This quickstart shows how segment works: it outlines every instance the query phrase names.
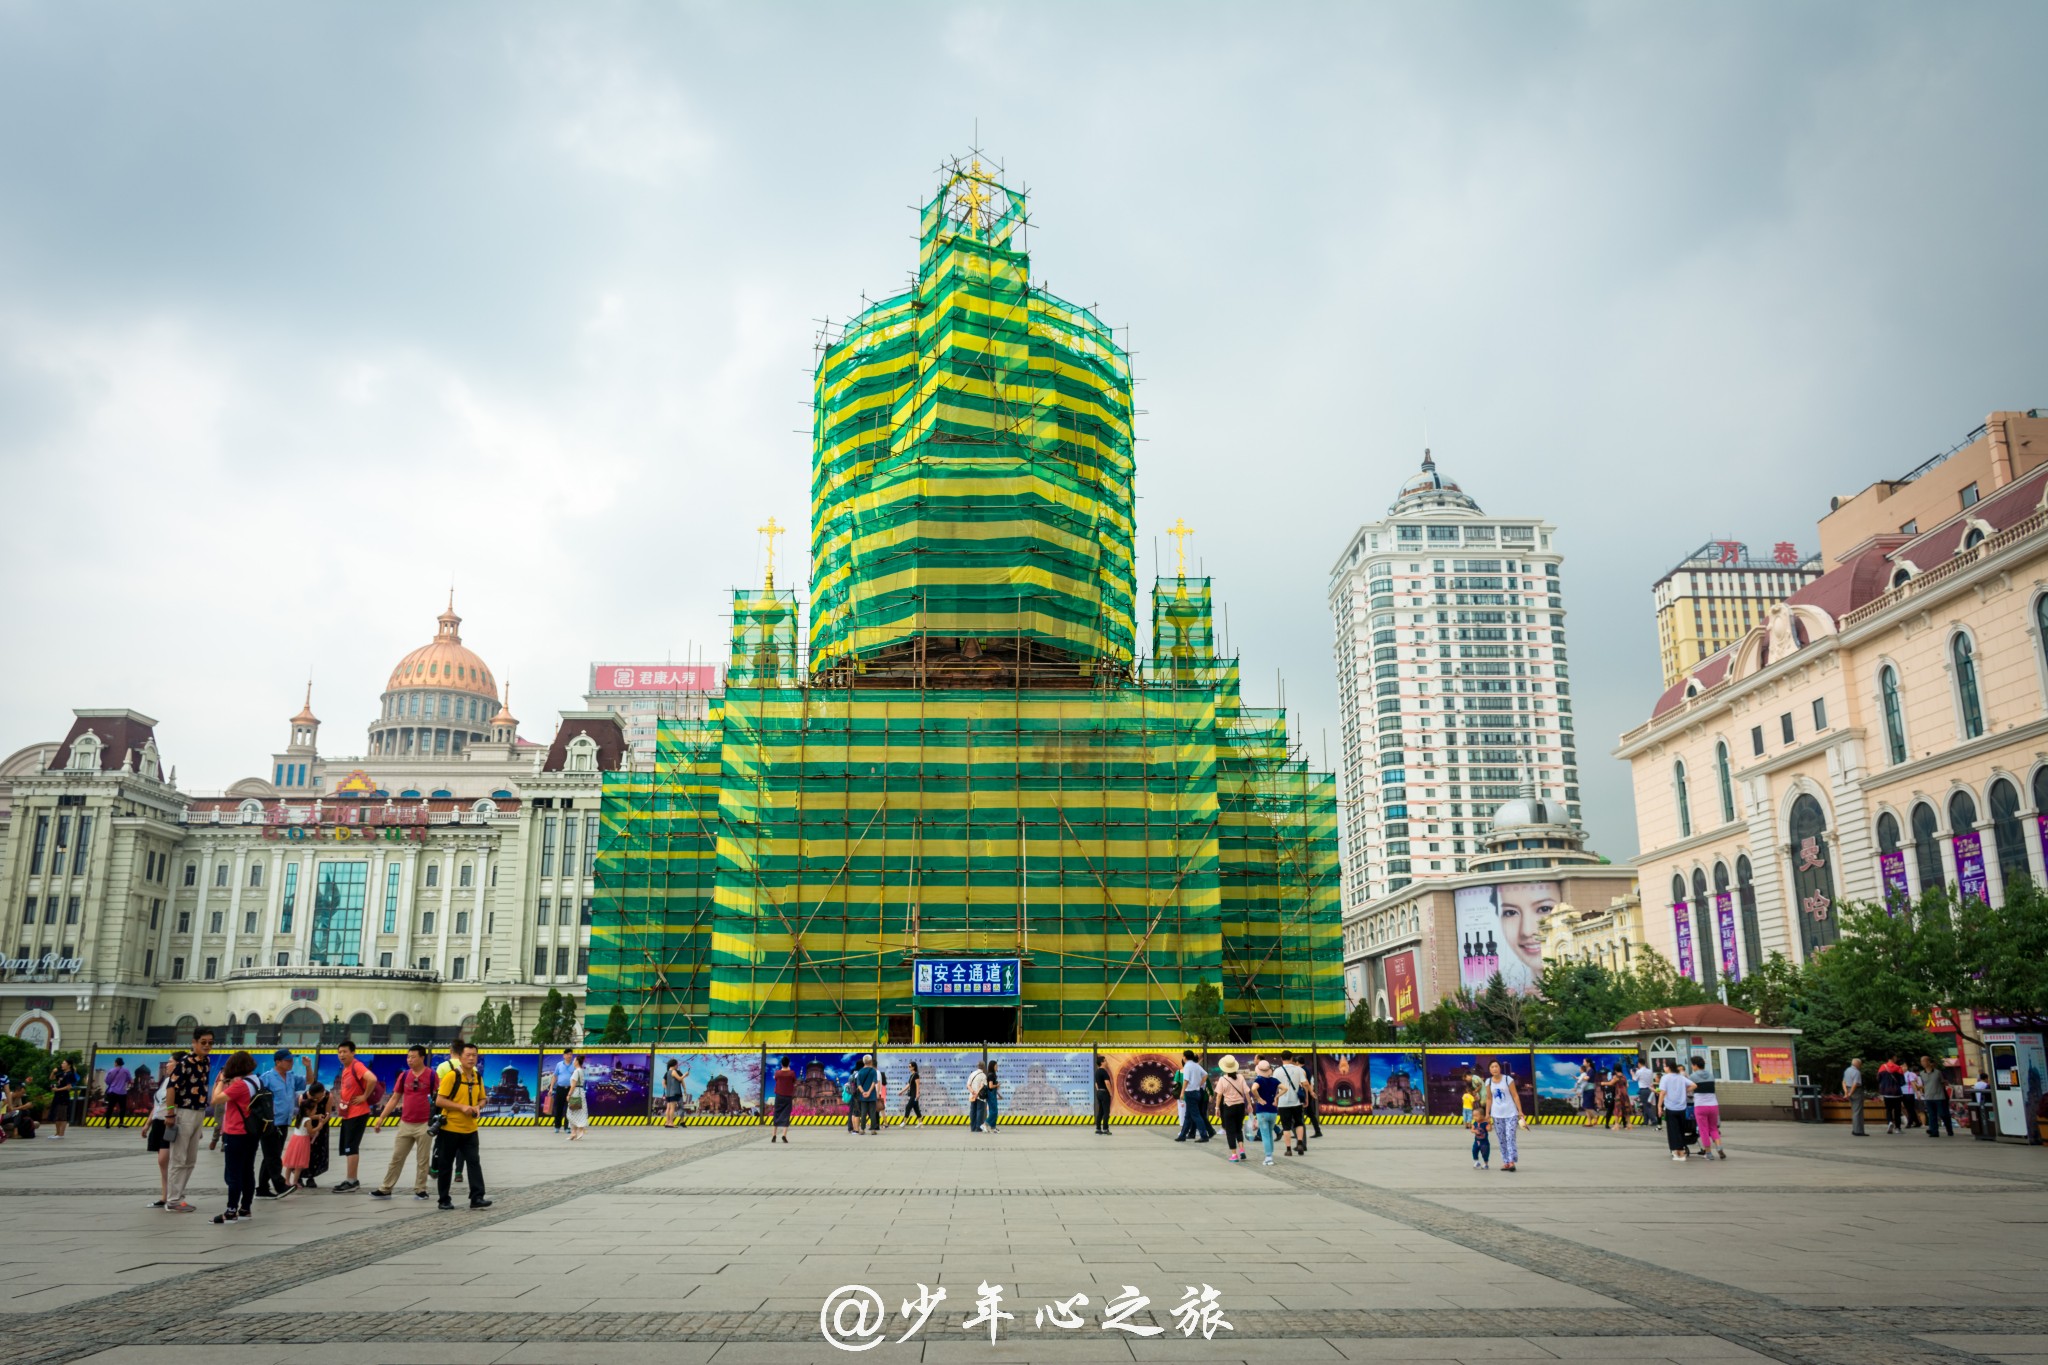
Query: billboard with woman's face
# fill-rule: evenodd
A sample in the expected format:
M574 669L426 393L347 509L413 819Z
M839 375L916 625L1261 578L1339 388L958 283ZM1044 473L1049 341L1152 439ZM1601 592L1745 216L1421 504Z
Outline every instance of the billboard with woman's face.
M1475 991L1484 989L1496 973L1510 991L1531 992L1537 988L1543 967L1543 936L1548 917L1560 901L1560 884L1553 881L1521 881L1458 888L1454 893L1454 909L1461 956L1461 984Z

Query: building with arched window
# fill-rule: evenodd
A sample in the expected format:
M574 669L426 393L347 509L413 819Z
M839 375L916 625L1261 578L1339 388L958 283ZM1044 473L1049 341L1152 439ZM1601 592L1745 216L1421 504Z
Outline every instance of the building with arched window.
M1838 940L1841 903L1911 895L1942 883L1997 905L2015 879L2048 880L2042 821L2048 803L2048 412L1998 412L1948 454L1836 504L1819 525L1825 571L1770 613L1763 623L1674 682L1615 751L1633 767L1643 884L1673 889L1669 908L1649 913L1650 941L1700 980L1748 972L1773 951L1801 961ZM1709 770L1728 772L1735 799L1707 807L1672 775ZM1700 918L1699 873L1710 880L1708 924ZM1736 873L1725 886L1714 871L1725 864Z
M550 744L526 742L490 668L463 644L452 606L429 643L407 653L391 673L361 756L323 756L309 689L266 778L248 777L215 794L181 790L158 756L153 719L132 711L78 710L63 741L28 746L0 765L0 907L10 907L0 945L0 1025L22 1014L5 1006L11 996L50 1002L33 1020L61 1046L170 1044L181 1016L217 1026L234 1046L308 1045L353 1034L366 1045L446 1039L488 999L512 1005L516 1028L529 1028L550 988L581 998L589 965L603 773L632 766L620 717L611 710L566 711Z

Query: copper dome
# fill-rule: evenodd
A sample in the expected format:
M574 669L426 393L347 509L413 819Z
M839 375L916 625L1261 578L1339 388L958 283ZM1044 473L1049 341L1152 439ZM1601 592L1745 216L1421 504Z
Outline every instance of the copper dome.
M438 618L435 639L403 656L390 676L386 692L428 688L468 692L496 701L498 696L495 680L488 667L475 653L463 645L459 633L460 617L453 611L451 595L450 606Z

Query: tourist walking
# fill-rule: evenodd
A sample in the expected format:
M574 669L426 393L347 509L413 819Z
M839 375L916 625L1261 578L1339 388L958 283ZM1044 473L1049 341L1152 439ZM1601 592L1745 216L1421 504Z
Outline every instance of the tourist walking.
M478 1139L478 1119L487 1091L477 1071L477 1047L472 1041L459 1044L459 1064L443 1073L437 1081L436 1105L443 1116L443 1125L435 1148L434 1165L438 1175L438 1209L451 1210L454 1206L450 1198L451 1177L458 1162L466 1167L469 1205L473 1209L489 1208L492 1201L486 1198Z
M996 1130L1000 1107L1001 1085L997 1061L991 1057L986 1063L986 1075L987 1083L984 1093L986 1112L986 1131L993 1133Z
M250 1218L254 1184L255 1136L248 1130L251 1103L259 1088L253 1079L256 1063L247 1051L237 1050L227 1061L214 1097L221 1105L221 1135L225 1153L226 1208L211 1221L220 1226Z
M315 1080L314 1059L310 1054L304 1058L302 1070L293 1069L293 1052L287 1048L278 1048L273 1055L273 1066L258 1073L256 1080L270 1096L270 1117L260 1124L256 1136L261 1152L261 1164L256 1183L256 1197L273 1199L281 1197L294 1187L286 1181L283 1153L296 1119L300 1098Z
M1306 1073L1296 1064L1291 1050L1282 1050L1278 1067L1273 1068L1273 1073L1280 1086L1277 1102L1278 1124L1287 1140L1286 1153L1294 1155L1305 1155L1307 1150L1304 1124L1307 1081Z
M166 1135L167 1124L172 1113L170 1080L167 1069L153 1098L146 1131L146 1150L155 1156L160 1172L160 1196L150 1207L161 1209L167 1207L171 1144Z
M1575 1093L1583 1127L1592 1127L1596 1116L1597 1102L1597 1082L1593 1073L1590 1061L1583 1061L1575 1083Z
M1253 1099L1253 1115L1263 1147L1263 1165L1270 1166L1274 1165L1275 1130L1280 1120L1280 1100L1282 1093L1282 1082L1274 1075L1271 1063L1262 1058L1256 1061L1252 1083Z
M1727 1155L1722 1141L1716 1081L1703 1056L1695 1055L1692 1059L1691 1087L1692 1119L1700 1154L1704 1158L1725 1160Z
M1474 1168L1482 1170L1490 1169L1491 1144L1490 1139L1490 1121L1486 1106L1482 1102L1482 1084L1475 1078L1461 1098L1466 1127L1472 1134L1471 1156Z
M1095 1133L1099 1135L1112 1135L1109 1123L1111 1104L1111 1076L1101 1055L1096 1054L1094 1058L1093 1093L1095 1125Z
M313 1136L325 1121L314 1112L310 1097L302 1097L299 1107L292 1117L290 1133L281 1154L282 1169L288 1182L287 1189L299 1189L311 1161Z
M1865 1087L1860 1058L1852 1058L1842 1077L1842 1091L1850 1107L1851 1119L1851 1136L1866 1136L1864 1124Z
M573 1050L565 1048L556 1064L552 1067L552 1083L550 1097L550 1106L554 1130L566 1137L568 1133L567 1098L572 1084L576 1060Z
M1175 1141L1187 1141L1191 1137L1200 1142L1208 1142L1214 1134L1208 1118L1208 1073L1193 1050L1183 1050L1184 1063L1180 1071L1184 1114L1180 1132Z
M80 1077L73 1063L66 1057L58 1060L51 1073L49 1085L51 1096L47 1111L54 1127L53 1140L64 1139L68 1127L73 1120L73 1105L75 1097L80 1093Z
M1927 1136L1933 1138L1940 1136L1944 1125L1950 1138L1955 1135L1951 1103L1944 1073L1931 1057L1922 1055L1918 1077L1924 1111Z
M1523 1116L1518 1087L1498 1060L1489 1063L1489 1072L1485 1087L1488 1104L1488 1116L1499 1143L1503 1172L1512 1172L1518 1169L1518 1130Z
M1639 1121L1646 1126L1661 1127L1661 1107L1655 1090L1656 1077L1648 1063L1639 1055L1632 1076Z
M104 1074L103 1083L107 1117L111 1119L127 1116L129 1108L129 1095L133 1082L132 1073L126 1068L124 1058L116 1057L113 1067Z
M1658 1086L1668 1145L1672 1160L1681 1162L1687 1160L1688 1132L1685 1116L1692 1085L1679 1071L1675 1059L1665 1059L1663 1063L1664 1073L1659 1080Z
M373 1106L382 1099L381 1085L367 1066L357 1058L354 1040L344 1039L336 1046L340 1074L333 1092L339 1113L339 1153L345 1160L345 1177L331 1192L351 1192L360 1188L359 1171L361 1141L369 1123Z
M671 1057L668 1062L664 1077L665 1127L674 1128L681 1122L680 1113L686 1098L686 1077L680 1067L678 1059Z
M1894 1056L1881 1063L1876 1074L1876 1088L1885 1112L1887 1125L1886 1135L1894 1135L1902 1129L1902 1069Z
M171 1150L170 1167L165 1192L167 1212L193 1212L195 1207L185 1200L187 1186L198 1157L199 1143L210 1096L212 1028L202 1024L193 1029L191 1050L175 1057L165 1068L171 1088L171 1112L164 1131Z
M779 1141L787 1145L796 1078L789 1057L785 1056L773 1076L772 1087L773 1110L772 1115L771 1142Z
M1918 1072L1911 1066L1901 1063L1902 1101L1906 1131L1921 1127L1920 1079Z
M428 1199L429 1160L435 1082L428 1068L426 1049L420 1045L409 1046L406 1057L407 1069L399 1075L390 1091L380 1117L380 1127L390 1127L395 1113L399 1128L385 1175L379 1186L370 1192L374 1198L389 1198L403 1171L407 1155L413 1156L415 1165L414 1196L416 1200Z
M967 1092L970 1103L970 1122L973 1133L981 1133L987 1113L986 1091L989 1083L987 1073L978 1063L967 1081Z
M873 1063L872 1054L862 1054L859 1065L852 1079L853 1101L851 1111L854 1131L861 1136L877 1131L876 1114L879 1101L879 1074Z
M921 1076L919 1064L914 1060L909 1063L909 1075L905 1083L905 1099L902 1116L903 1123L907 1125L914 1121L918 1126L922 1126L923 1116L921 1106Z
M589 1113L586 1083L587 1070L580 1057L568 1053L576 1060L571 1075L570 1085L566 1098L566 1105L569 1127L569 1142L580 1140L586 1135L589 1124Z
M1245 1159L1244 1142L1244 1124L1253 1100L1252 1087L1240 1073L1240 1066L1234 1055L1224 1055L1219 1062L1220 1075L1215 1084L1219 1119L1223 1128L1227 1149L1226 1161L1241 1162Z
M1314 1081L1310 1080L1302 1086L1302 1091L1304 1116L1309 1126L1309 1138L1318 1139L1322 1136L1319 1117L1319 1102Z

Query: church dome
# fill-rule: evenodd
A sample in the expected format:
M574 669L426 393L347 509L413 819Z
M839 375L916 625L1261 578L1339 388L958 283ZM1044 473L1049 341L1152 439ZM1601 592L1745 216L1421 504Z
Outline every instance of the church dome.
M1534 781L1525 781L1521 786L1519 795L1503 803L1494 810L1490 822L1490 829L1497 832L1532 826L1557 826L1568 824L1568 815L1564 807L1557 803L1548 803L1538 796Z
M1481 511L1476 501L1462 491L1456 483L1443 475L1436 465L1430 451L1426 449L1420 471L1404 482L1390 510L1393 514L1448 508L1477 513Z
M386 689L387 693L415 689L445 690L470 693L495 701L499 698L495 680L488 667L479 656L462 644L459 629L461 618L453 611L451 595L450 606L437 619L437 630L434 639L404 656L391 673Z

